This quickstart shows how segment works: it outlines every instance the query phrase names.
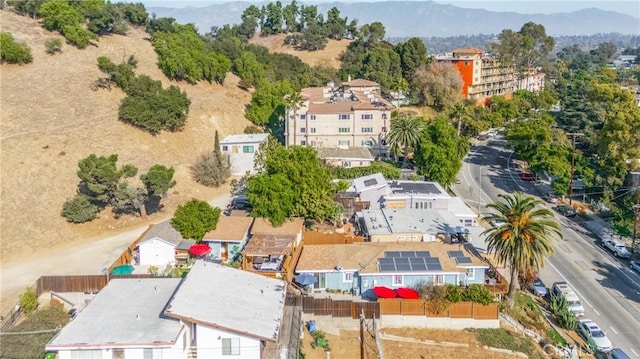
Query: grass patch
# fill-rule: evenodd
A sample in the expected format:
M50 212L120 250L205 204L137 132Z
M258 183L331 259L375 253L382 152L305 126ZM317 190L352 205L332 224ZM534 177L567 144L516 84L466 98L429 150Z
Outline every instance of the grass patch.
M547 324L543 314L536 300L529 295L523 292L517 292L515 300L515 304L512 309L506 308L507 314L515 319L524 326L531 329L544 330L547 328Z
M45 346L69 320L69 316L61 303L55 302L50 305L37 310L29 315L18 325L8 330L8 332L31 332L58 329L50 332L32 334L10 335L3 335L0 350L0 357L4 358L21 359L44 358L45 352Z
M485 346L510 350L520 352L525 354L530 358L537 359L541 359L545 358L544 354L540 352L536 344L531 338L503 329L468 329L471 331L475 332L477 340Z
M546 336L555 344L564 346L568 345L567 341L564 338L558 331L553 328L550 328L545 331Z

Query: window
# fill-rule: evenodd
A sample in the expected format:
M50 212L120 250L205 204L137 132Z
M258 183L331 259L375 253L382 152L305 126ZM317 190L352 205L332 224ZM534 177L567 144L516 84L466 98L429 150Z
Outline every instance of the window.
M339 120L349 120L350 118L350 114L339 114L338 117Z
M417 209L432 209L433 203L431 202L415 202L414 206L416 210Z
M362 129L361 127L361 132L364 133L373 133L373 127L363 127Z
M466 66L470 65L469 64L469 61L465 61L464 64Z
M305 114L301 114L300 116L300 120L305 120L306 119L306 115Z
M474 280L475 278L475 269L473 268L467 268L466 272L467 280Z
M316 147L317 143L316 145L316 141L312 141L314 140L310 141L310 145L314 147Z
M417 240L418 237L415 235L411 235L410 238L410 240L414 241Z
M316 115L312 115L314 114L310 115L308 116L310 116L310 120L316 120Z
M340 130L337 132L342 133L350 133L350 128L346 127L347 128L341 128L337 129Z
M399 236L397 237L398 241L402 241L406 240L406 236Z
M310 128L310 133L316 133L316 128Z
M224 145L222 147L222 151L225 152L229 151L228 150L228 146Z
M305 140L301 140L301 146L306 146L306 141Z
M361 143L361 147L372 147L373 145L373 141L369 140L362 140Z
M70 351L70 358L73 359L101 359L102 357L102 351L100 350L72 350L74 351Z
M373 118L373 114L362 114L361 117L362 120L372 120Z
M343 275L343 282L353 282L354 276L354 272L344 272Z
M350 141L348 140L339 140L338 142L338 146L350 146Z
M232 148L231 152L234 153L238 153L238 147L240 146L234 146L236 145L232 146Z
M382 133L386 133L386 127L382 127L381 130Z
M444 284L444 276L442 275L433 275L432 278L432 283L436 285L440 285Z
M222 338L222 355L240 355L240 339L238 338Z
M300 127L300 133L306 133L306 128L302 127L301 129Z
M254 151L254 146L243 146L243 153L253 153Z
M386 113L382 113L382 119L385 120L387 119L387 114Z
M153 353L153 349L149 348L144 348L143 351L143 358L146 359L153 359L154 357Z
M351 167L351 162L347 161L343 161L345 162L342 162L342 167L347 168Z
M393 275L393 286L402 286L403 284L403 276L401 275Z

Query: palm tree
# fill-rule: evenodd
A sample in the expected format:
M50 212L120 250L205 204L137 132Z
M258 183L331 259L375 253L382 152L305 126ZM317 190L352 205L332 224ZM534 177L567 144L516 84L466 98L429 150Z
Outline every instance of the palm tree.
M294 126L293 133L293 144L297 145L296 137L297 135L297 109L304 105L303 99L300 93L296 91L292 92L284 96L284 105L287 110L286 123L287 128L285 130L287 133L287 137L285 140L287 146L288 144L288 136L292 135L288 132L288 125L290 118L289 114L289 110L293 110L293 122ZM306 140L304 144L308 145L308 122L306 122L305 135Z
M487 205L487 208L494 210L494 213L483 215L482 220L488 223L502 223L482 233L486 235L487 249L489 253L494 252L494 256L502 263L510 267L510 280L508 296L508 306L513 308L516 291L519 289L518 274L524 272L544 266L545 257L552 255L554 251L552 240L562 239L561 228L550 210L544 207L539 207L543 202L520 192L512 194L499 194L500 200Z
M460 136L461 130L462 121L469 118L470 114L470 109L466 104L462 103L458 103L452 108L449 115L452 120L457 120L457 135Z
M403 170L408 164L408 155L411 148L415 149L419 143L423 126L422 119L418 117L400 116L392 121L390 130L387 137L388 143L391 147L391 148L396 150L402 147L404 157L402 165Z

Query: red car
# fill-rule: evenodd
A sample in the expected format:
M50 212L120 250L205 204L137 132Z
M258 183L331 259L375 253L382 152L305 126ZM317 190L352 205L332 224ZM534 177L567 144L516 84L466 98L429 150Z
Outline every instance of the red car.
M520 174L520 178L524 181L535 181L535 177L530 173L525 172L521 172Z

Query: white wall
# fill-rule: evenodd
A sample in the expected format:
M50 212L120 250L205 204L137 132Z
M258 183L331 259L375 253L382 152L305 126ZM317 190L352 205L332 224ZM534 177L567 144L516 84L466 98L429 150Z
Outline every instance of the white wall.
M197 325L196 330L197 358L222 358L245 359L260 359L261 348L261 344L260 340L227 332L209 327ZM222 338L231 338L239 340L239 355L222 356ZM242 310L240 309L233 309L232 303L229 310Z
M179 337L175 345L171 347L159 348L152 348L153 359L185 359L188 357L189 337L187 333L183 332ZM76 352L76 351L69 350L58 351L58 359L70 359L74 358L85 359L113 359L113 352L111 348L107 349L95 350L80 350L72 356L72 352ZM129 348L124 350L125 359L144 359L144 348ZM185 339L183 342L183 334Z
M170 262L175 261L175 246L155 238L139 244L138 247L139 259L140 265L150 265L163 266Z

